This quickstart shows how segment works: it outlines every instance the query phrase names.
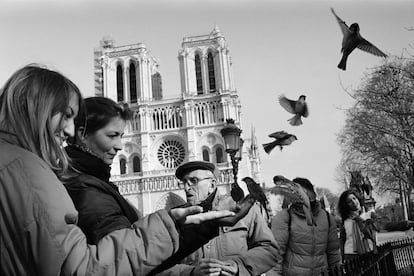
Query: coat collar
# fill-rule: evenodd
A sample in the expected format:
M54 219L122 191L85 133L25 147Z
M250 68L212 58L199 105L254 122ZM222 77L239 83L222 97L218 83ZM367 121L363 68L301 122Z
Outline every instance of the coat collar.
M110 166L105 163L101 159L94 155L89 152L85 151L83 148L76 145L70 145L64 148L71 160L71 164L74 168L82 173L86 174L91 175L105 182L109 183L110 173Z

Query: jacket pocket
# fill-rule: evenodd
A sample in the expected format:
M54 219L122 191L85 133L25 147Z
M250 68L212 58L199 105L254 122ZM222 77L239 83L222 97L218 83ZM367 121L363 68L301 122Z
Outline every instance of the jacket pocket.
M220 254L224 257L228 256L237 255L248 250L248 246L247 242L248 238L248 230L247 226L243 225L238 225L231 227L223 227L222 233L219 237L221 246L220 245L221 250Z

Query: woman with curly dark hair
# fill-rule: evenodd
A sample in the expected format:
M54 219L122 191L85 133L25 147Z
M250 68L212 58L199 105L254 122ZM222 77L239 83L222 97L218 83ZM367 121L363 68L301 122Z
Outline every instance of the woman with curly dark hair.
M341 195L338 202L338 210L342 220L342 225L340 235L341 248L344 260L349 259L359 255L374 251L376 251L376 245L373 221L364 214L363 215L362 210L358 196L351 190L346 190Z

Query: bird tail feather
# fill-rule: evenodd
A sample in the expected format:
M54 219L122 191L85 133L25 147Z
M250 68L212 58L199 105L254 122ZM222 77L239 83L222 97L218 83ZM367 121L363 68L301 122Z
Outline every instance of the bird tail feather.
M270 143L263 144L264 151L268 154L270 154L270 152L274 149L277 144L277 143L275 140L274 142L270 142Z
M343 56L339 64L338 63L338 68L343 70L344 72L346 69L347 57L348 56L344 55Z
M295 116L288 120L291 125L294 126L298 126L303 124L301 119L301 115L300 114L296 114Z

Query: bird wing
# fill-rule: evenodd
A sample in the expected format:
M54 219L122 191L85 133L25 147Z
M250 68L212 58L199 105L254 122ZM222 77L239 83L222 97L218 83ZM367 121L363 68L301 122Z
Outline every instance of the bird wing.
M291 100L282 95L282 96L279 97L279 102L282 107L287 111L290 113L295 114L297 113L295 111L296 101Z
M278 139L282 139L288 135L288 133L284 131L279 131L275 132L271 134L268 135L268 137Z
M310 202L308 197L304 189L298 184L282 176L274 176L273 180L276 186L272 188L274 193L280 193L286 196L294 202L301 203L303 203L306 207L310 208Z
M309 226L316 225L311 210L310 201L304 189L300 185L281 176L274 176L273 180L277 187L272 188L274 193L279 193L287 197L294 203L301 203L307 223Z
M361 42L358 44L357 48L358 48L363 51L367 52L376 56L385 57L387 57L387 55L380 50L378 48L368 41L366 39L362 38Z
M333 8L331 8L331 10L334 16L335 16L338 23L340 27L343 34L344 35L348 35L350 32L348 25L336 14Z
M297 137L295 135L289 134L289 137L286 139L285 139L282 141L281 142L282 145L289 145L296 140L297 140Z

